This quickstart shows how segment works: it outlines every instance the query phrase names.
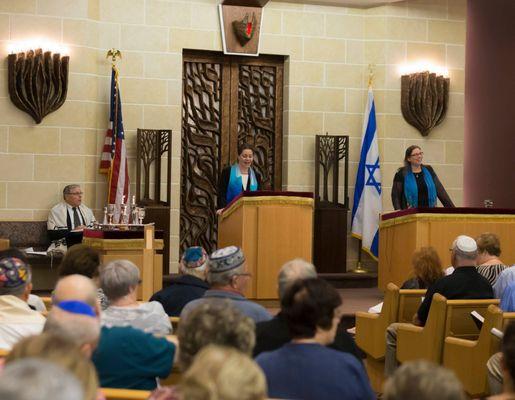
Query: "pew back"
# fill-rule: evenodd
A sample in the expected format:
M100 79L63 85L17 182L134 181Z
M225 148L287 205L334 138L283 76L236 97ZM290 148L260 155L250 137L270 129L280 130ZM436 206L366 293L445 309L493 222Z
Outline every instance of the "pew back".
M470 317L470 312L475 310L484 315L488 306L492 304L499 305L499 299L477 300L447 300L437 292L433 297L426 325L422 327L406 324L399 327L397 339L397 359L401 362L411 361L419 359L424 359L438 363L442 362L443 345L444 341L447 336L453 336L462 338L477 339L479 330Z

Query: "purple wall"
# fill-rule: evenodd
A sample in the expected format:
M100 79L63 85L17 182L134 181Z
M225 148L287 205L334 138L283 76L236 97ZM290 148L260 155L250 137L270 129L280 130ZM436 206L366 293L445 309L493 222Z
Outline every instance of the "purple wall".
M464 207L483 207L483 199L492 199L496 208L515 208L515 0L468 0L467 21L466 61L464 164Z

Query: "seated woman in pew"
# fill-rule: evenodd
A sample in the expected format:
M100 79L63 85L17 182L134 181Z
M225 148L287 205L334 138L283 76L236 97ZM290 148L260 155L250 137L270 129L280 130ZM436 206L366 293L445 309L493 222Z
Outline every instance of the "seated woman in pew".
M233 348L215 345L209 345L203 349L196 355L192 365L188 369L179 385L175 387L163 387L155 390L148 400L210 399L237 400L265 400L267 395L267 389L265 376L257 364L247 355Z
M464 400L467 398L461 383L453 372L439 365L423 360L404 363L385 383L383 395L384 400L404 400L408 399L425 400Z
M403 283L401 289L426 289L438 280L444 276L440 259L437 252L433 247L429 246L430 247L422 247L413 254L412 259L413 272L412 273L414 276Z
M333 287L322 279L312 278L295 281L287 290L281 301L281 309L284 314L293 340L274 351L260 353L255 360L265 373L270 397L285 399L332 399L363 400L375 399L363 366L354 356L327 347L334 339L341 316L341 297Z
M140 273L138 267L128 260L116 260L101 268L100 275L100 283L103 290L109 301L109 307L102 312L101 320L102 326L111 327L125 327L130 326L148 333L159 335L169 335L172 331L171 321L160 303L156 301L141 303L137 302L137 289L140 282Z
M478 272L488 280L492 286L494 286L499 276L508 266L503 263L499 258L501 253L500 242L499 238L496 234L487 232L480 235L476 240L478 249L477 266Z

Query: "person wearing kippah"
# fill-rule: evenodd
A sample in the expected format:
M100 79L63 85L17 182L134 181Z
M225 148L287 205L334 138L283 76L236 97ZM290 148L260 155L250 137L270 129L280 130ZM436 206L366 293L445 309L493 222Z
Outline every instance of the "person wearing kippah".
M0 349L10 350L14 344L24 337L41 333L45 323L45 319L42 314L31 309L27 303L32 287L30 266L18 258L12 257L0 258Z
M202 298L189 302L183 309L180 316L182 318L188 314L191 310L200 304L211 301L214 299L228 299L240 312L258 322L270 320L272 317L266 309L260 305L245 298L244 293L247 286L251 278L251 274L247 273L246 266L245 257L241 248L234 246L229 246L217 250L212 253L209 258L207 278L210 289L206 291Z
M413 323L420 326L424 326L428 317L432 299L435 293L439 293L447 299L493 299L494 295L492 287L486 278L480 275L476 268L476 261L478 253L478 248L475 240L469 236L459 235L452 244L451 262L454 267L454 272L451 274L439 279L428 288L423 301L413 319ZM387 328L386 340L385 371L385 376L391 376L397 367L398 363L396 357L397 334L398 324L394 323Z
M187 303L196 299L201 298L209 287L206 281L208 258L206 251L200 246L188 247L184 252L179 267L179 276L172 278L171 285L153 294L149 301L156 301L161 303L166 313L170 316L179 316L182 310Z

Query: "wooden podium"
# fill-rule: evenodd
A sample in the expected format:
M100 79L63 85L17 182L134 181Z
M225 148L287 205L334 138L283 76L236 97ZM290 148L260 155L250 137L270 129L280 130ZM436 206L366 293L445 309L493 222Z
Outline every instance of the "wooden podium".
M462 234L475 238L485 232L496 233L500 239L502 252L501 259L506 263L510 265L515 263L515 209L462 208L423 208L398 211L382 215L380 225L378 287L384 290L390 281L399 286L408 278L412 270L411 259L413 252L423 246L433 246L439 254L444 268L451 265L450 254L450 249L455 238Z
M300 257L311 262L312 258L313 214L314 203L312 193L296 192L269 192L259 191L244 193L230 203L219 217L218 234L218 247L224 247L234 245L241 247L246 258L248 272L252 274L252 279L246 294L247 298L258 299L278 299L277 280L278 271L285 262Z
M141 284L138 289L138 300L144 301L148 301L151 295L162 288L163 264L163 255L156 252L162 251L164 246L163 239L154 239L154 225L148 224L142 229L134 231L130 230L126 231L120 230L101 230L85 229L83 237L83 243L99 251L102 264L106 264L112 261L124 259L132 262L140 268Z

